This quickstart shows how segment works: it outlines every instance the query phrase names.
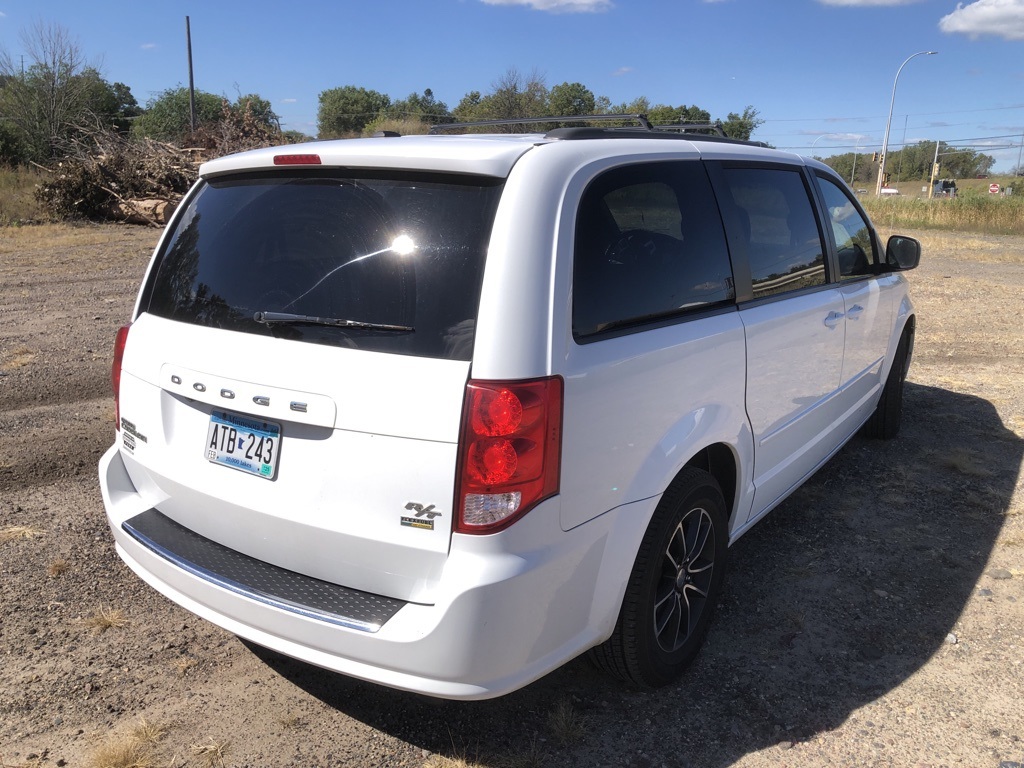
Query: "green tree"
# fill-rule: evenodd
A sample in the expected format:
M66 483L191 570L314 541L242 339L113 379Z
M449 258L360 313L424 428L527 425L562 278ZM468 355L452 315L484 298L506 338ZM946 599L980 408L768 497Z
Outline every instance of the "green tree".
M871 154L849 152L839 155L834 155L821 160L832 168L839 176L852 185L866 185L873 182L876 178L878 169L877 163L873 162ZM855 174L851 180L851 174Z
M765 121L758 117L759 112L752 106L748 105L740 115L734 112L729 113L723 124L724 131L727 136L743 140L749 140L754 130Z
M543 76L536 72L525 75L515 68L510 68L492 84L493 91L483 96L477 91L467 92L455 110L455 117L458 122L542 117L548 114L548 92ZM532 125L491 126L485 130L491 131L517 133L537 129Z
M280 129L280 118L273 110L269 101L254 93L239 96L231 107L240 113L249 113L260 123L270 128Z
M562 116L583 115L590 115L595 114L596 100L594 93L579 82L565 82L551 87L548 99L548 105L552 115Z
M335 138L356 135L390 106L391 102L388 96L375 91L350 85L323 91L319 94L318 125L318 134L320 138Z
M170 142L183 142L191 132L189 92L187 88L180 86L164 91L148 101L143 113L133 122L132 135ZM195 90L195 100L197 127L218 122L222 118L224 98L211 93Z
M648 116L652 123L656 125L669 125L683 123L707 124L711 122L711 116L709 112L696 106L681 105L677 107L658 105L649 109Z
M72 140L84 130L116 114L118 96L95 68L87 66L80 48L68 31L59 25L39 22L21 33L21 42L29 60L29 66L23 70L20 59L17 63L7 50L0 50L0 114L4 115L7 131L21 148L26 158L43 162L63 154Z
M87 108L100 126L113 129L120 133L128 133L134 119L140 115L142 111L128 86L119 82L109 83L102 78L97 71L90 69L83 74L92 81L86 93Z
M388 119L400 121L410 120L417 121L426 125L438 124L452 121L452 114L447 105L443 102L436 99L430 88L424 90L422 95L414 92L404 99L393 102L384 111L384 116Z

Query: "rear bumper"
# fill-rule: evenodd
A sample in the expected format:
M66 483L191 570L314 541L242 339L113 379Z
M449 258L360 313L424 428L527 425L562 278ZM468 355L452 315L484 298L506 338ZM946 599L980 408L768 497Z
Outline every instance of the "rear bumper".
M223 568L191 567L196 556L173 557L138 534L138 522L160 502L135 489L115 445L101 459L99 471L104 503L119 555L136 574L168 598L201 617L252 642L324 668L391 687L451 699L483 699L505 694L532 682L610 635L640 538L656 499L620 508L566 533L559 528L559 498L545 502L508 530L489 536L454 535L434 604L398 603L394 612L378 626L353 627L303 608L302 598L285 605L238 588L238 580L215 578Z

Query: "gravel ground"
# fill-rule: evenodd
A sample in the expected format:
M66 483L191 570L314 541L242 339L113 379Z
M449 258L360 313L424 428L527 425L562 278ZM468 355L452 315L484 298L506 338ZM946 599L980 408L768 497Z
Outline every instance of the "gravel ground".
M803 488L732 548L726 590L705 650L679 684L654 692L637 691L600 675L581 658L510 697L478 704L437 701L346 679L249 645L169 603L132 574L116 557L103 514L96 474L96 461L114 436L108 377L115 328L127 320L156 232L114 226L0 231L0 767L29 766L667 766L881 766L1003 768L1024 766L1024 408L1020 286L1024 285L1024 238L924 234L923 266L910 275L919 316L916 353L906 394L904 432L887 444L856 438Z

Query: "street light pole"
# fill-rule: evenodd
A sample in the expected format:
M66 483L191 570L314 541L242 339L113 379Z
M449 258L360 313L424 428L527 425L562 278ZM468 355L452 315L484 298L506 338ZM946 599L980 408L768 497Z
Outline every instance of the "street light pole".
M893 86L889 113L883 141L882 150L880 160L878 177L876 185L876 196L880 196L884 178L888 143L894 106L896 90L899 76L903 69L909 61L917 56L924 55L934 55L939 52L934 51L922 51L911 55L905 60L897 71Z

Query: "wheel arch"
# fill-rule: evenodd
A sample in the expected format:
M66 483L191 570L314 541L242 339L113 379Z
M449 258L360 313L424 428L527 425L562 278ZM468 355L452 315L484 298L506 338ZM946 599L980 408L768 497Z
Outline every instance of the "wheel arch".
M683 466L669 485L676 483L680 475L685 469L690 467L700 469L711 475L718 483L723 495L730 518L730 527L736 512L736 502L738 482L738 461L733 448L724 443L715 443L705 447L692 456Z

